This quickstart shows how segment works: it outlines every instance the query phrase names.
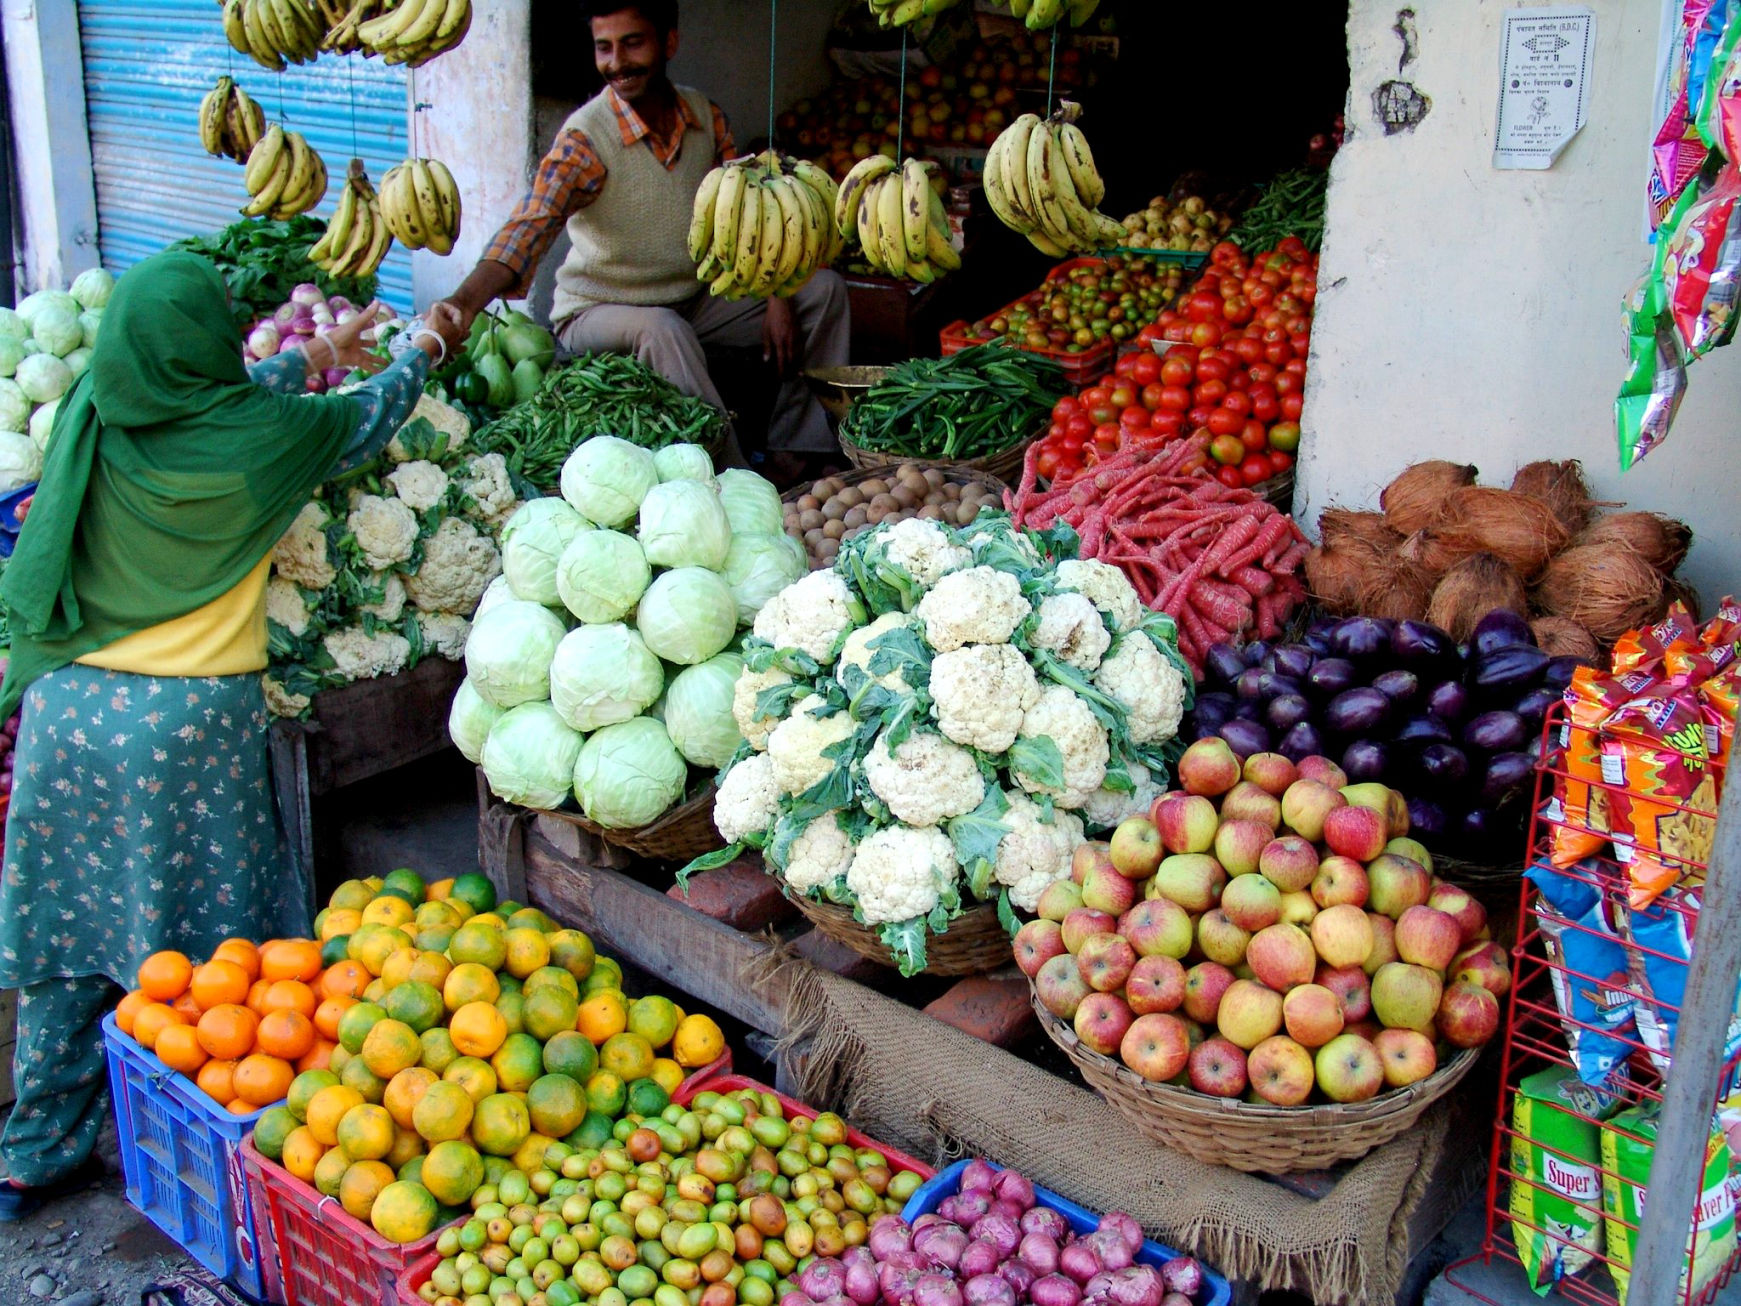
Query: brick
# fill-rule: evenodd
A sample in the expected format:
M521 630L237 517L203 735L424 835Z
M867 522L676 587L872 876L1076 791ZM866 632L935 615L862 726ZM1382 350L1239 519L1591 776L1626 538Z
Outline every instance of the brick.
M819 968L861 983L865 983L884 991L883 984L892 974L890 969L862 956L818 931L813 929L797 937L791 946L797 954Z
M961 980L924 1008L926 1013L971 1035L1000 1047L1007 1047L1036 1030L1038 1025L1029 1000L1029 985L1026 977L995 977L977 976Z
M795 915L795 911L785 899L775 878L765 873L759 862L740 861L692 876L688 882L687 892L675 885L666 891L669 896L720 922L742 931L754 932Z

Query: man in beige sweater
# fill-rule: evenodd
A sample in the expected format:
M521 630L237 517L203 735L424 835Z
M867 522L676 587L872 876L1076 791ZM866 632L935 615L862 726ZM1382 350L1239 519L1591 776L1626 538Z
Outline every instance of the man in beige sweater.
M698 282L686 242L695 193L709 170L735 156L736 148L723 112L700 92L672 84L666 67L678 48L677 0L586 0L596 61L606 88L569 117L539 167L533 186L498 233L482 259L448 301L466 324L493 298L524 298L540 261L566 223L572 249L558 271L551 319L568 350L630 352L685 391L725 408L706 368L702 346L761 347L783 379L767 431L769 449L797 453L829 452L837 448L824 413L798 374L800 368L845 364L849 356L849 314L845 285L837 273L823 269L790 300L729 300L713 297Z

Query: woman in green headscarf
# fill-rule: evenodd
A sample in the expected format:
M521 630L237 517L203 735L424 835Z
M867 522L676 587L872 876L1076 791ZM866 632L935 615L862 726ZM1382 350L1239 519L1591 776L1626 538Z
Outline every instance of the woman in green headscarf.
M0 1139L11 1182L0 1186L0 1221L14 1220L102 1172L91 1151L103 1117L106 1079L99 1020L148 954L169 948L201 961L229 936L258 939L308 933L307 895L290 870L273 804L260 673L266 666L265 590L272 548L315 489L339 470L377 455L415 406L430 364L459 338L456 322L443 315L392 365L343 397L305 394L310 368L378 368L361 343L372 312L246 370L223 279L209 261L172 251L141 261L117 283L89 369L60 406L35 501L0 589L14 640L0 699L0 721L23 703L0 883L0 987L19 990L14 1106Z

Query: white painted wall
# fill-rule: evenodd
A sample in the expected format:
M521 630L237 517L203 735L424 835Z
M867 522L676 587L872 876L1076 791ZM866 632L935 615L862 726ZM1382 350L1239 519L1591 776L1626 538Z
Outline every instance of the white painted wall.
M1352 83L1347 111L1348 139L1333 168L1295 505L1308 528L1328 505L1374 506L1378 490L1401 468L1422 458L1449 457L1479 465L1484 483L1506 484L1517 466L1532 459L1577 457L1601 497L1680 517L1695 528L1695 545L1685 573L1709 605L1741 582L1741 346L1718 351L1690 368L1688 393L1668 441L1622 477L1610 409L1625 369L1621 300L1646 267L1647 249L1640 239L1658 19L1656 0L1588 0L1597 17L1588 123L1549 172L1495 171L1491 165L1498 90L1500 0L1414 0L1420 56L1402 75L1433 101L1416 131L1386 137L1372 114L1371 91L1397 74L1401 43L1391 30L1401 0L1353 0L1349 29Z

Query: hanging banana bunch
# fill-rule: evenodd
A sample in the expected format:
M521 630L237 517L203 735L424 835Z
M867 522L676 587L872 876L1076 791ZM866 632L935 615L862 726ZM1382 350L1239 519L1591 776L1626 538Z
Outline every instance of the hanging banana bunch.
M263 135L248 156L244 178L245 187L252 198L240 211L247 217L269 216L280 221L311 210L324 198L328 185L327 169L319 154L310 147L300 132L287 132L274 123Z
M1085 136L1075 124L1081 106L1065 100L1057 113L1044 120L1030 113L1016 119L994 141L988 150L983 183L988 201L999 219L1051 257L1090 253L1122 243L1126 232L1120 223L1095 209L1106 193Z
M383 216L376 192L369 182L361 159L352 158L335 212L319 242L309 252L310 260L333 276L350 278L372 275L378 268L392 241L392 233Z
M905 26L926 17L935 16L959 4L962 0L869 0L871 9L882 27Z
M377 6L378 16L362 22L355 30L359 46L366 55L379 55L389 64L408 63L415 68L461 43L469 30L472 16L471 0L382 0Z
M857 240L867 262L889 276L929 283L961 267L942 200L931 180L938 170L934 162L909 159L899 166L885 155L874 154L859 162L841 185L834 213L837 234L845 241Z
M837 187L825 171L814 164L769 152L717 168L707 175L696 195L688 238L689 255L698 263L698 280L708 284L712 295L734 298L788 297L797 292L819 268L829 265L842 247L831 220Z
M461 209L459 193L449 169L439 160L416 158L406 160L388 171L380 188L380 211L391 234L409 249L428 249L441 256L450 253L460 231Z
M218 78L216 86L202 98L199 115L199 127L202 146L210 154L231 159L244 165L266 128L265 117L260 105L230 77L226 75Z
M288 63L305 64L316 60L326 30L324 22L309 0L224 0L222 19L226 36L232 48L273 71L283 71Z
M384 0L315 0L327 30L320 47L325 53L348 54L360 52L364 49L360 33L361 25L379 16L383 8Z
M1022 20L1030 31L1040 31L1054 26L1066 17L1073 27L1083 27L1099 8L1100 0L1010 0L1010 8L1013 15Z

